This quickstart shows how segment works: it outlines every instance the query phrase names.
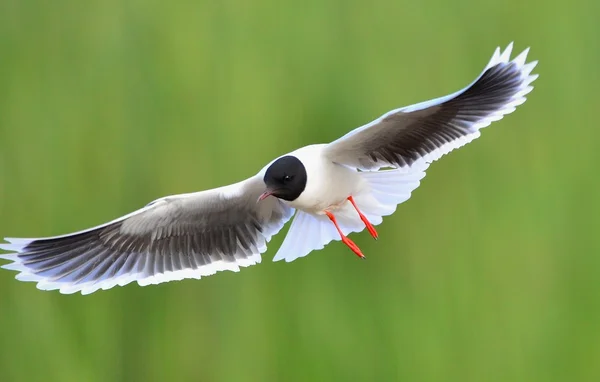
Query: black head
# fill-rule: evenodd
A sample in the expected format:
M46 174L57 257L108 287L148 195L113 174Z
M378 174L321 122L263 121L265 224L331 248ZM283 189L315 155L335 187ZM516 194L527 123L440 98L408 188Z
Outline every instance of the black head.
M299 197L305 188L307 180L307 174L304 166L299 159L293 156L285 156L278 159L269 166L264 176L264 181L267 187L267 192L263 195L272 195L280 199L288 201L292 201Z

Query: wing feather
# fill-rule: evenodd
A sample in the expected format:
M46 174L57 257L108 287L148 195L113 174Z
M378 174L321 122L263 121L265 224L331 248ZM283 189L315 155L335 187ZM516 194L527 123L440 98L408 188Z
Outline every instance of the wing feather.
M538 61L525 64L528 48L510 62L512 43L502 53L497 49L486 67L477 79L464 89L449 95L391 111L372 122L354 130L337 140L329 144L325 150L327 156L335 162L364 170L377 170L383 167L407 168L420 159L430 162L478 137L480 129L514 111L517 106L525 102L525 97L533 88L530 84L539 76L530 74Z
M58 289L63 293L80 292L84 294L136 281L141 285L153 284L186 278L198 278L224 270L238 271L240 266L244 267L261 262L260 254L266 250L266 244L293 215L294 210L275 198L270 198L257 202L259 196L264 190L264 183L259 175L245 181L222 188L189 194L171 196L160 199L135 212L97 227L67 235L36 239L7 238L8 244L0 244L0 249L14 252L0 257L13 261L2 268L19 271L16 277L20 280L37 282L38 288L48 290Z

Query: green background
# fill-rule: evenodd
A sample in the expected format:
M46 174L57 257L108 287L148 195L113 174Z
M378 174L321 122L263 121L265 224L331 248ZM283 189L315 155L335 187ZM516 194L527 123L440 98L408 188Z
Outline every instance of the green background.
M250 177L274 157L310 143L328 142L389 110L453 92L469 83L487 63L495 47L514 40L516 53L529 46L540 76L528 101L514 113L484 131L481 138L435 163L414 195L380 226L377 243L365 232L352 235L369 259L361 262L339 242L290 264L270 262L284 235L277 235L259 266L209 277L142 288L134 284L85 296L38 291L32 283L16 282L12 272L0 270L0 381L8 381L510 381L600 381L600 208L598 171L600 130L591 115L599 108L600 29L597 25L599 2L501 1L274 1L27 1L5 0L0 3L0 235L26 237L57 235L96 225L136 209L161 196L215 187Z

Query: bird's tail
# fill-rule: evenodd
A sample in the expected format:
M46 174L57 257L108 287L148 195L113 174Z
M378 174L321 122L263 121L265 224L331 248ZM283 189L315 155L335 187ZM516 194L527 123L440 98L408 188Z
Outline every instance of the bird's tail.
M384 170L360 173L368 185L363 192L353 196L358 207L372 225L380 224L384 216L391 215L396 209L397 205L409 199L413 190L418 187L429 164L423 161L418 161L409 168L401 169ZM331 221L324 215L317 215L298 210L284 241L273 259L274 261L283 260L289 262L306 255L312 251L321 249L331 241L340 240L340 236ZM334 214L342 232L347 235L353 232L359 232L365 229L365 225L361 220L353 206L348 202L341 207L335 210Z
M425 171L428 167L429 163L421 160L412 164L410 168L373 171L366 171L360 173L369 186L367 191L354 197L358 206L373 225L380 224L383 216L388 216L395 212L397 206L410 198L412 193L420 184L421 179L425 176Z

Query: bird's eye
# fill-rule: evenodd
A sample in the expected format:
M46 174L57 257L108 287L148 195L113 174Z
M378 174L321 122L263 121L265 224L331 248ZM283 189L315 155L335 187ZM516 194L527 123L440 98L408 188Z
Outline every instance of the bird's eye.
M288 181L292 180L293 177L289 175L284 175L283 180L284 182L288 182Z

